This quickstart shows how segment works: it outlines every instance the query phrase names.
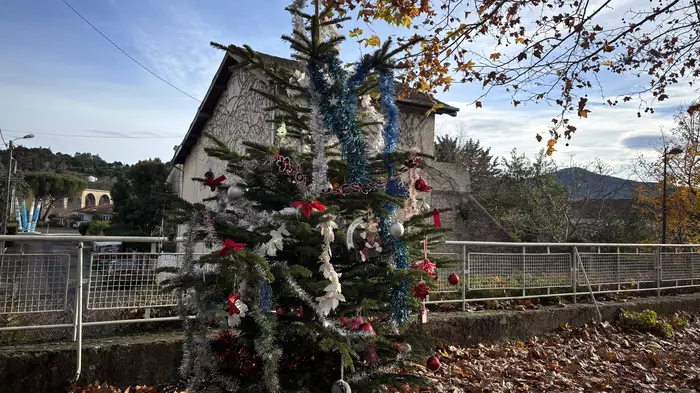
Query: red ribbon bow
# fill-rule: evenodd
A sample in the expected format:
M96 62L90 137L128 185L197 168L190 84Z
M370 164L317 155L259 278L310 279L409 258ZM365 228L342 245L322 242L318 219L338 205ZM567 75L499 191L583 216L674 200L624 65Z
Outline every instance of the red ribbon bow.
M210 186L212 192L216 190L216 186L223 182L226 178L224 175L220 176L215 179L213 177L209 176L205 177L204 181L205 181L206 184Z
M230 294L228 299L229 309L229 315L238 314L240 314L240 311L236 305L236 303L241 297L240 291L235 294Z
M429 294L430 293L430 289L424 282L420 282L417 286L413 288L413 294L418 298L422 300L425 300Z
M230 239L225 239L223 243L223 247L221 251L220 249L219 256L221 257L226 256L230 250L233 250L234 252L238 252L242 250L247 244L241 243L237 243L233 241Z
M303 215L308 218L311 214L314 208L315 209L321 212L324 212L326 207L318 201L315 200L311 202L299 201L295 201L290 205L295 208L300 208Z
M415 185L416 190L423 192L428 192L432 190L432 189L427 183L424 179L420 178L421 179L416 180Z
M441 228L441 223L440 212L438 208L435 208L433 211L432 216L433 214L434 227L437 228Z

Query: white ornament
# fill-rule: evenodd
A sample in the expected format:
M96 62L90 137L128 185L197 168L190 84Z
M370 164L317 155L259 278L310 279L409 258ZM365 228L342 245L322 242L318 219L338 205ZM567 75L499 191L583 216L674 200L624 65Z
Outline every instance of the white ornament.
M280 139L284 139L287 135L287 131L285 122L282 122L280 126L277 130L277 135Z
M392 223L390 227L390 233L393 237L398 238L404 235L404 227L402 223L397 221L393 223Z
M264 246L266 255L271 256L276 256L276 252L283 250L283 242L284 236L289 236L290 234L286 229L284 222L277 230L273 230L269 232L272 237Z
M367 94L360 97L360 103L361 107L367 109L373 106L371 104L371 99L370 95Z
M331 393L351 393L351 389L349 385L346 381L342 380L338 380L333 384Z
M228 188L227 193L229 200L232 200L240 198L244 195L244 190L240 187L237 185L233 185Z
M330 105L335 106L338 104L339 100L336 98L330 98L332 99L328 99L330 100L328 101Z
M424 201L420 207L421 212L426 213L430 212L431 210L431 208L429 204L425 202Z

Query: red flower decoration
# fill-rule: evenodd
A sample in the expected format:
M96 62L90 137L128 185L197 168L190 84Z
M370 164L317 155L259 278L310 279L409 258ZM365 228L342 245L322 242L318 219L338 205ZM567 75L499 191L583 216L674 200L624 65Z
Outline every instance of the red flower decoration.
M207 185L209 185L212 192L216 190L216 186L223 182L226 178L224 175L220 176L214 179L213 176L207 175L204 180Z
M240 314L240 311L236 305L237 300L239 300L241 296L240 292L235 293L237 294L230 294L229 299L228 297L229 311L229 315L238 314Z
M416 180L415 185L416 190L420 191L421 192L428 192L432 190L432 189L423 178Z
M413 288L413 294L418 298L422 300L425 300L429 294L430 293L430 289L425 283L421 282L417 286Z
M311 202L300 201L292 202L291 206L295 208L300 208L303 215L308 218L311 214L314 208L315 209L321 212L324 212L326 207L319 202L315 200Z
M242 243L237 243L230 239L225 239L223 243L223 247L220 251L218 255L221 257L226 256L231 249L235 252L239 252L248 244Z
M416 268L425 272L429 275L435 277L433 278L437 278L437 276L436 265L426 258L420 263L416 266Z

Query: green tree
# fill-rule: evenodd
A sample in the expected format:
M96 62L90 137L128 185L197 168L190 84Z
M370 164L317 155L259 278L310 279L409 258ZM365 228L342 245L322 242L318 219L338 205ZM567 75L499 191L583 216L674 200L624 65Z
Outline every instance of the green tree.
M197 314L197 319L186 319L182 371L191 391L292 392L325 393L338 390L342 373L354 392L378 392L382 384L398 386L416 380L396 366L411 353L400 334L418 314L420 303L417 297L433 281L426 271L412 267L411 259L423 260L422 240L437 244L445 230L433 228L430 211L398 222L401 207L412 189L398 178L401 173L417 169L421 164L406 153L397 151L399 118L395 101L393 56L398 52L387 43L376 52L365 56L350 70L340 62L337 46L344 38L333 34L332 26L340 22L315 2L315 12L306 15L296 4L289 9L295 17L294 35L284 37L292 46L300 67L289 69L283 64L271 64L250 48L216 45L242 60L242 66L274 82L276 94L258 91L272 102L266 109L276 114L277 127L284 123L287 131L279 135L300 140L277 147L243 141L246 152L235 152L214 137L208 155L227 161L228 181L214 186L211 204L186 204L181 212L187 223L184 261L174 286L190 296L182 315ZM227 328L212 347L207 334L209 324L222 321L208 316L227 316L240 334L233 335ZM387 118L381 135L364 135L375 122L365 122L367 118ZM195 262L193 252L196 239L215 251ZM383 153L370 156L368 139L383 138ZM375 89L378 81L379 100L373 104L367 93ZM347 236L353 222L365 228ZM204 262L217 269L196 270ZM310 153L288 147L306 145ZM215 173L203 181L210 183L222 173ZM434 274L429 262L421 266Z
M140 161L129 168L125 175L118 178L111 191L111 195L114 206L113 227L109 230L115 234L143 235L148 236L157 235L156 231L161 225L169 206L169 202L173 196L167 183L168 167L158 159Z
M493 208L493 202L496 201L496 195L499 191L497 187L500 170L498 167L498 159L492 156L490 146L489 148L482 146L479 140L471 138L467 139L461 136L466 132L463 124L461 124L458 131L458 137L452 137L448 135L439 136L435 144L435 156L438 161L454 163L466 169L469 176L472 195L485 207L489 209Z
M88 186L87 182L75 176L66 174L59 174L51 172L35 172L26 174L25 178L30 187L35 198L44 201L42 221L48 216L53 206L57 200L74 196L85 190Z

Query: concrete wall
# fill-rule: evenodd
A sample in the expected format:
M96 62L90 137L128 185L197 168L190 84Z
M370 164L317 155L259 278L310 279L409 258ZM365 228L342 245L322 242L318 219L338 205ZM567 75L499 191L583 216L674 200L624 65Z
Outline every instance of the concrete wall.
M568 323L574 326L581 326L597 319L595 307L589 303L564 307L546 307L538 310L522 311L489 311L473 313L432 313L428 324L409 327L408 338L414 349L414 359L423 362L426 354L441 345L468 346L510 339L526 340L532 337L555 331L561 324ZM154 333L140 335L84 340L83 369L78 385L82 386L96 382L104 382L123 388L136 385L176 384L180 378L177 373L181 358L182 335L178 333ZM74 377L76 361L75 342L13 346L0 346L0 392L30 392L34 393L67 391L70 386L70 380ZM625 303L606 303L599 306L604 320L615 321L621 308L640 311L649 307L663 317L679 311L695 313L700 309L700 294L639 299Z

